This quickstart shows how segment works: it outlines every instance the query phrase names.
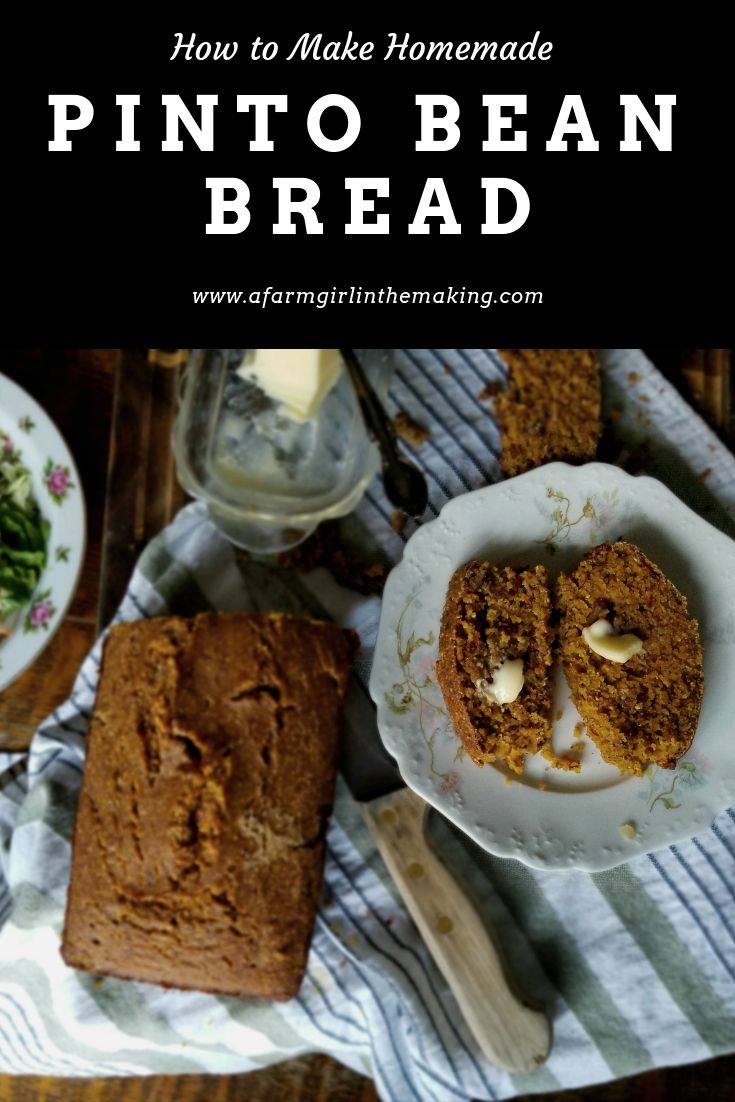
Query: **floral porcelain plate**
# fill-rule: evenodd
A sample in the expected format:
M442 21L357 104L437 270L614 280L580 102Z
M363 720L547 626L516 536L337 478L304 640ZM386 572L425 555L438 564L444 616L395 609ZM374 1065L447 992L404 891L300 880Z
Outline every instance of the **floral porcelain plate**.
M635 478L605 463L576 467L554 463L501 483L458 497L413 535L386 585L370 685L383 741L397 762L405 782L492 854L518 859L535 868L601 870L706 830L716 815L735 801L735 543L688 509L658 481L648 477ZM559 771L538 755L527 761L523 777L509 774L502 762L478 768L465 754L449 720L435 674L440 617L449 580L456 567L475 557L510 565L545 564L552 576L575 565L590 546L620 537L634 542L658 565L688 599L691 614L699 620L704 652L705 691L698 729L691 749L673 770L650 766L643 777L632 777L603 762L572 703L563 673L556 670L553 748L558 753L583 745L580 773Z
M31 474L32 490L48 529L46 563L30 599L2 625L10 633L0 640L0 691L6 688L42 651L61 622L75 590L85 550L85 509L80 479L68 447L54 424L40 406L16 383L0 374L0 447L4 456L18 461Z

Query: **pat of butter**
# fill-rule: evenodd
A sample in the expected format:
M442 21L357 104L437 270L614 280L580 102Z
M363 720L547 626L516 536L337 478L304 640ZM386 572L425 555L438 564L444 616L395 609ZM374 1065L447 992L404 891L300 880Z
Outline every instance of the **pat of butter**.
M633 634L614 635L612 626L607 619L600 618L596 622L582 630L583 639L594 652L602 657L618 663L624 663L634 656L643 652L644 648L642 640Z
M476 690L495 703L506 704L515 701L523 688L524 678L523 663L522 659L504 660L504 662L494 671L491 682L484 678L478 679L475 683Z
M254 381L270 398L283 404L283 411L294 419L304 421L311 419L339 376L343 365L338 349L261 348L248 352L237 370L238 376Z

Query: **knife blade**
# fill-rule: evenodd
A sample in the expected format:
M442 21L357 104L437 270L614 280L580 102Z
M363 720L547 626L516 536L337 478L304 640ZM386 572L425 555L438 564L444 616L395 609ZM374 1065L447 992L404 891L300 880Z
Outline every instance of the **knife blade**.
M341 770L407 908L433 958L452 991L479 1048L490 1062L509 1071L532 1071L544 1063L550 1050L551 1032L546 1014L525 1004L512 987L498 948L472 900L426 839L425 825L430 806L405 784L394 761L384 747L378 730L374 705L354 679L349 694L342 753Z

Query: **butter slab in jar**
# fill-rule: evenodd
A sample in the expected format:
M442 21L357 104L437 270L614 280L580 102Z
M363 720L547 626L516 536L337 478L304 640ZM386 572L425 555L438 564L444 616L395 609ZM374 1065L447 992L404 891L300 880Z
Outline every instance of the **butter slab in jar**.
M283 413L295 420L302 422L313 418L332 386L336 383L345 368L338 349L269 348L248 350L237 370L238 377L252 382L263 390L268 397L281 404Z
M188 493L206 503L214 524L235 544L257 553L273 553L298 545L322 520L343 516L354 509L379 468L379 454L367 435L354 391L337 349L194 349L184 372L181 402L172 438L179 482ZM384 399L392 371L390 349L360 350L361 358L379 395Z

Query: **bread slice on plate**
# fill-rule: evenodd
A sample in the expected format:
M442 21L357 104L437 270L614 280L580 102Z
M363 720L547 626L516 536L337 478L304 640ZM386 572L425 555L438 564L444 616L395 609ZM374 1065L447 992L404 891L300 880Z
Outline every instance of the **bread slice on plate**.
M690 747L696 731L703 691L702 651L697 621L689 617L686 599L637 546L623 542L601 544L588 552L573 572L560 575L556 588L556 605L560 615L559 642L563 665L575 704L604 759L624 772L641 775L650 763L671 769Z
M551 610L547 570L541 566L524 569L496 566L488 562L469 561L457 570L450 581L441 621L437 677L455 730L470 757L478 766L502 758L512 772L522 774L525 756L549 748L551 736L552 681L550 673L552 663Z

